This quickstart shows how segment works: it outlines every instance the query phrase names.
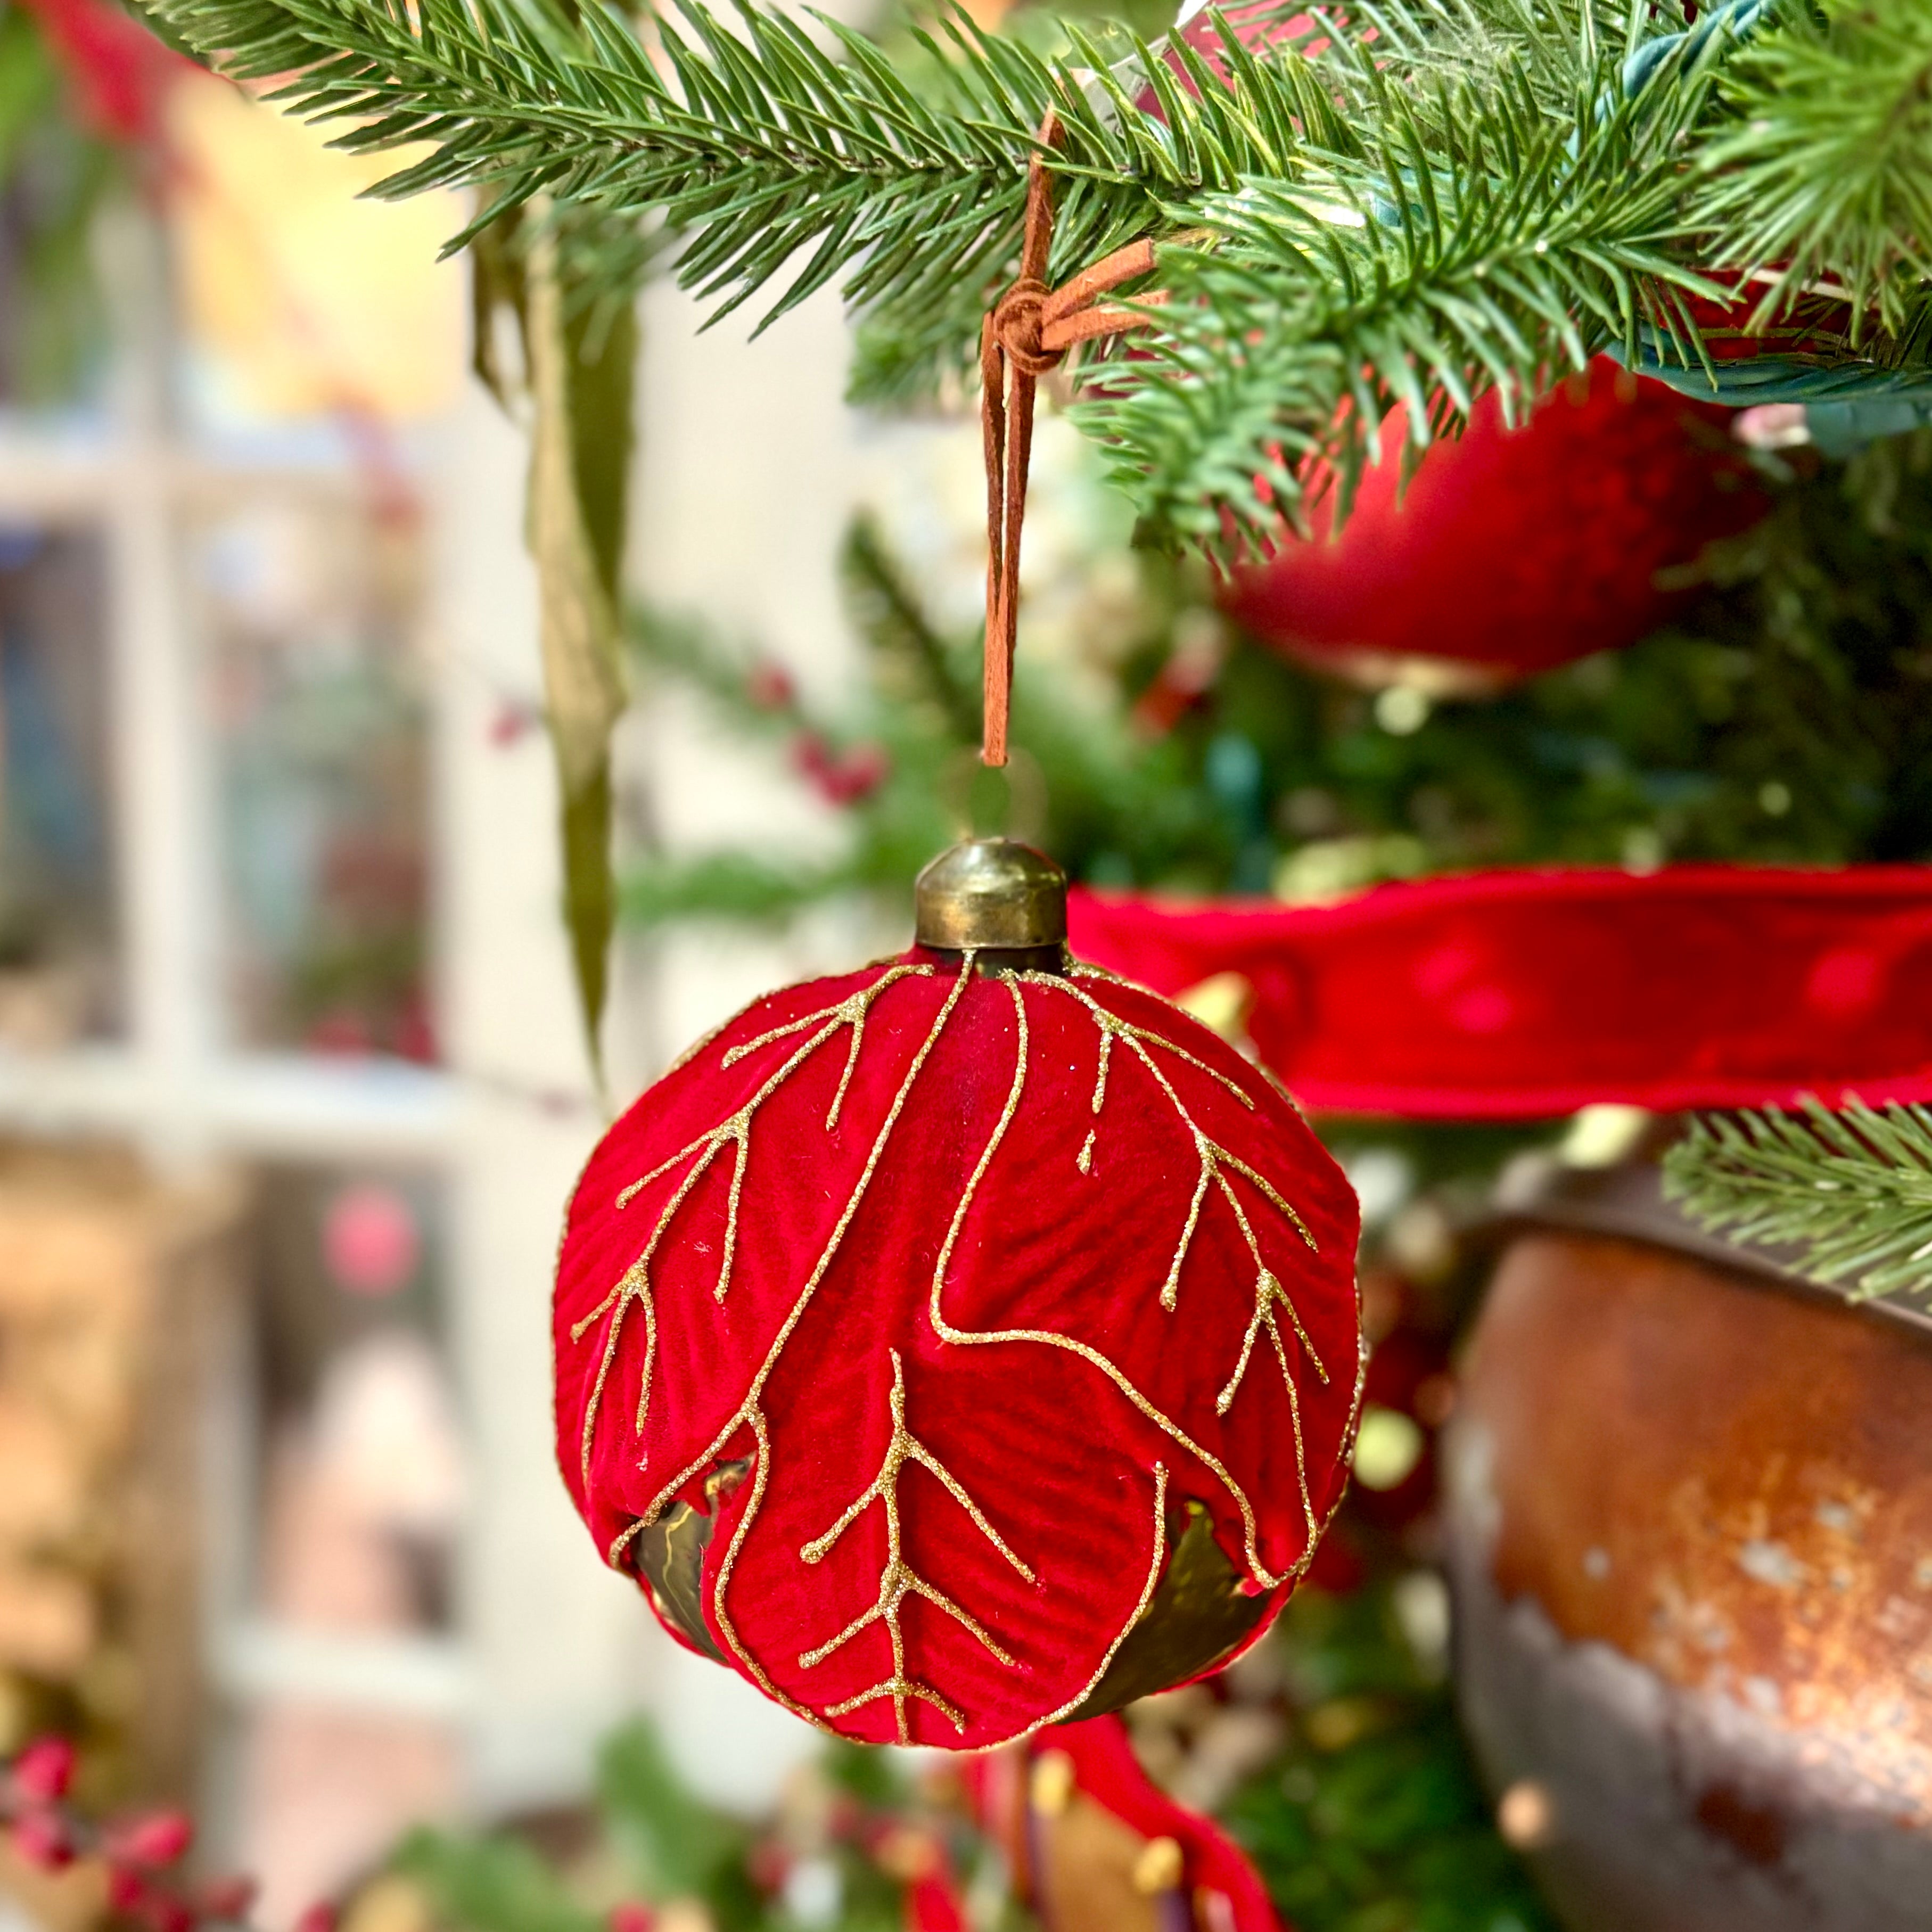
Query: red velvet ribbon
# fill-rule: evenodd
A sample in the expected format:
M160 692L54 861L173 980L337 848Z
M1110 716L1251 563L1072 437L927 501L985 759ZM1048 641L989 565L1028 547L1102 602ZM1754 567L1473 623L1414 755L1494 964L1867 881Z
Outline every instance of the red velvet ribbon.
M1380 886L1337 904L1309 908L1228 901L1192 904L1077 891L1070 908L1071 944L1079 956L1171 996L1223 971L1243 975L1252 989L1247 1028L1262 1060L1310 1109L1438 1119L1525 1119L1562 1114L1593 1102L1626 1102L1655 1111L1791 1103L1808 1093L1835 1105L1854 1094L1870 1102L1932 1100L1932 867L1871 866L1814 872L1700 864L1640 876L1615 871L1500 872Z
M1123 1720L1112 1715L1052 1726L1018 1745L964 1760L962 1778L983 1827L1006 1846L1020 1877L1022 1891L1047 1932L1062 1932L1033 1875L1042 1833L1052 1826L1034 1810L1030 1791L1033 1766L1046 1754L1059 1754L1070 1760L1072 1790L1123 1822L1143 1840L1170 1838L1181 1855L1179 1883L1150 1902L1162 1924L1184 1924L1195 1932L1288 1932L1254 1864L1215 1821L1175 1802L1154 1784L1138 1763ZM912 1922L911 1932L953 1932L942 1920Z

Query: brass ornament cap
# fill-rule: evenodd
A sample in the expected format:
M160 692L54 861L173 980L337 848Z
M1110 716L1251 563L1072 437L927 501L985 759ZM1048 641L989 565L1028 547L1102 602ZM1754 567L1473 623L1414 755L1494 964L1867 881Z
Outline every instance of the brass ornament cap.
M944 951L1031 950L1062 945L1066 936L1066 878L1055 862L1030 846L1006 838L976 838L962 842L938 856L921 871L916 884L916 940L921 946Z

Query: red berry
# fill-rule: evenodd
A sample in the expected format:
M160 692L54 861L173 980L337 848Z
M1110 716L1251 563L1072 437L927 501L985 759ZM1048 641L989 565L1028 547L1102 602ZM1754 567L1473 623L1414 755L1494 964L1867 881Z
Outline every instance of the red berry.
M164 1892L150 1892L138 1910L138 1916L151 1932L193 1932L196 1915L182 1900Z
M67 1794L74 1776L76 1756L74 1745L64 1738L49 1735L31 1741L16 1757L10 1769L10 1780L15 1791L24 1798L43 1804L56 1802Z
M300 1916L292 1932L334 1932L338 1914L333 1905L325 1900L312 1904Z
M817 733L803 732L795 740L792 754L795 767L830 803L846 806L864 799L890 775L891 762L884 748L874 744L862 745L837 752Z
M117 1862L110 1862L107 1874L107 1888L110 1905L117 1912L132 1913L139 1910L148 1898L148 1885L145 1875L132 1866Z
M762 1892L774 1894L782 1887L792 1861L783 1846L770 1839L762 1839L752 1846L746 1857L746 1870L753 1883Z
M746 679L746 696L760 710L777 711L790 708L796 702L796 689L791 676L782 666L767 662L754 667Z
M151 1868L170 1865L182 1857L192 1844L195 1831L192 1820L179 1810L161 1810L137 1815L115 1826L109 1835L108 1848L111 1857Z
M837 760L821 784L830 802L841 806L857 803L878 789L891 774L891 760L884 748L873 743L856 746Z
M213 1920L236 1923L244 1922L260 1888L253 1878L237 1875L213 1881L202 1888L199 1898L202 1916Z
M43 1870L58 1870L73 1862L75 1850L65 1824L57 1814L46 1809L27 1811L14 1821L10 1835L14 1850L26 1864Z
M638 1901L626 1900L612 1907L607 1917L608 1932L651 1932L655 1917L648 1906Z

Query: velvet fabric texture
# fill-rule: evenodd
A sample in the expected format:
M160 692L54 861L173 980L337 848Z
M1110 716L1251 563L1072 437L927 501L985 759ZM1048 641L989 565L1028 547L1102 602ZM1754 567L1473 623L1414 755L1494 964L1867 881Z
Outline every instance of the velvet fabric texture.
M569 1209L554 1305L559 1455L570 1491L608 1561L631 1568L643 1529L683 1502L712 1518L702 1571L704 1615L718 1654L778 1702L852 1738L979 1748L1076 1710L1152 1596L1192 1504L1202 1507L1244 1591L1285 1598L1341 1493L1360 1384L1353 1193L1291 1104L1220 1039L1151 994L1100 976L988 975L916 950L896 961L768 995L694 1050L618 1121L592 1156Z
M1558 385L1518 430L1505 426L1497 392L1480 398L1465 433L1431 447L1405 488L1400 478L1408 418L1400 406L1383 423L1384 459L1366 470L1346 525L1332 536L1328 506L1316 510L1310 539L1286 536L1271 560L1238 574L1222 601L1245 628L1291 655L1330 668L1385 673L1402 659L1448 660L1506 675L1537 671L1602 650L1624 647L1658 626L1691 593L1670 583L1712 539L1738 532L1762 515L1768 502L1727 432L1730 411L1695 402L1599 357L1586 375Z
M1312 1109L1430 1118L1532 1118L1561 1114L1594 1102L1624 1102L1654 1110L1789 1104L1808 1092L1833 1105L1854 1094L1871 1103L1932 1100L1932 867L1873 866L1826 872L1709 866L1673 867L1646 877L1603 871L1502 872L1378 887L1334 906L1287 908L1262 902L1192 906L1077 892L1070 904L1070 940L1076 953L1172 995L1222 971L1244 975L1253 991L1247 1026L1262 1060Z

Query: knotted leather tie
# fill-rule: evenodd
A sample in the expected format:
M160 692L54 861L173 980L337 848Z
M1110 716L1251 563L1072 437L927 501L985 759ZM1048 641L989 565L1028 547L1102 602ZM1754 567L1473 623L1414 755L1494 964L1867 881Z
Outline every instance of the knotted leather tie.
M1019 558L1037 382L1076 344L1130 331L1153 320L1141 309L1096 305L1099 298L1154 268L1154 244L1145 239L1116 251L1052 290L1045 280L1053 222L1052 183L1045 152L1060 145L1063 129L1050 112L1040 130L1040 148L1030 160L1020 274L983 320L981 338L982 413L988 499L988 550L984 669L982 761L996 767L1006 763L1011 681L1016 635ZM1156 305L1163 297L1156 291L1139 298L1144 306Z

